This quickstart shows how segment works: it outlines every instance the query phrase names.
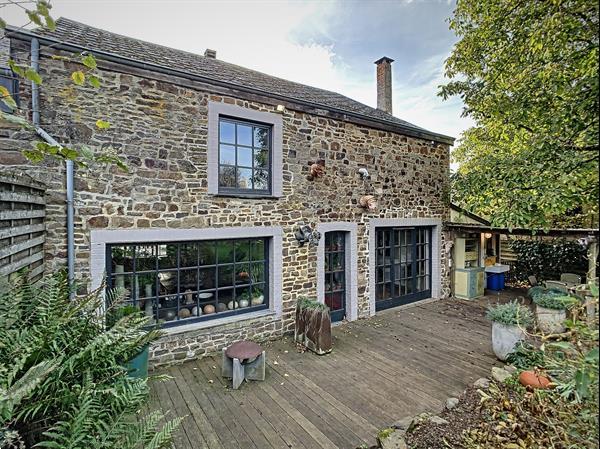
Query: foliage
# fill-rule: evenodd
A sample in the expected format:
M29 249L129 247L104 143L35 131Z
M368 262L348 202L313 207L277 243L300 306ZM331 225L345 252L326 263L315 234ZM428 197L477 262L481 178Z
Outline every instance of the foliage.
M551 378L554 388L549 390L539 390L529 391L514 383L492 384L488 392L481 392L483 409L488 418L464 434L464 448L598 448L599 428L598 422L599 398L598 318L584 317L583 310L575 310L571 312L574 318L566 321L567 332L562 335L564 340L544 343L539 349L522 343L507 359L520 369L539 367ZM598 306L598 288L593 284L590 289L594 296L593 300Z
M533 316L528 307L521 305L516 299L512 301L504 304L499 304L489 307L486 315L489 320L510 326L519 326L525 328L527 328L531 326L533 322Z
M584 274L587 270L587 255L585 246L573 241L568 241L563 239L543 240L534 240L516 239L511 241L510 246L517 258L512 271L516 277L516 280L526 282L528 277L534 274L539 281L560 279L560 275L565 272Z
M164 415L159 411L145 416L141 411L148 397L147 379L130 378L124 365L143 348L159 336L159 330L148 328L151 319L140 312L126 315L115 321L110 329L105 327L104 303L98 291L72 300L66 274L61 273L44 278L40 283L30 286L25 275L21 275L0 291L0 434L9 436L13 442L22 440L29 448L35 444L39 447L73 449L78 448L170 448L170 436L179 423L180 418L158 426Z
M597 223L599 184L598 170L599 144L598 82L599 14L598 2L594 0L558 0L548 1L526 0L461 0L457 4L449 25L459 39L446 63L445 72L451 82L441 87L440 94L443 98L459 96L465 104L464 115L475 120L475 126L465 132L453 156L460 166L453 179L453 200L466 208L489 218L494 226L546 228L556 225L586 226Z
M538 306L549 309L558 310L567 310L580 303L578 299L572 296L563 294L561 295L551 292L541 294L536 295L534 299L534 303Z
M67 147L60 145L50 144L44 141L34 141L31 148L22 150L23 155L33 163L40 163L47 158L56 159L61 161L68 160L74 161L79 167L84 168L94 165L112 164L116 166L123 171L127 171L127 166L112 148L108 148L95 152L87 146ZM86 82L93 88L99 88L101 84L101 78L97 69L97 61L91 53L82 52L68 56L54 56L54 58L80 67L72 71L70 77L73 83L78 86L85 86ZM56 25L50 13L52 6L49 1L41 0L34 0L26 2L11 2L7 3L21 7L31 23L43 29L53 31ZM11 93L4 87L0 85L0 100L11 109L14 113L5 113L0 110L0 124L4 122L19 126L24 129L35 130L33 122L29 120L27 111L19 110L18 106ZM9 66L15 75L38 85L43 85L43 77L33 67L29 67L29 61L20 61L16 58L8 61ZM5 21L0 18L0 30L5 31L4 35L0 35L0 40L10 38L11 31L7 30ZM96 122L96 128L100 131L108 129L111 124L107 121L99 118ZM34 8L28 9L19 3L31 4ZM7 4L0 4L1 8Z
M299 298L298 301L298 308L301 309L309 309L319 311L328 311L329 309L327 305L323 303L318 302L318 301L307 298Z
M515 347L515 348L507 357L506 362L521 370L544 366L544 353L530 344L523 342L519 342Z

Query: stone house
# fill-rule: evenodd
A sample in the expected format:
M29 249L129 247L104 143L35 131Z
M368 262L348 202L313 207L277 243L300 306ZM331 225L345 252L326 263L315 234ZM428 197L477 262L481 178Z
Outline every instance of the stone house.
M267 340L293 331L296 300L301 297L317 298L330 306L333 320L366 318L384 309L449 295L450 279L442 221L448 220L449 148L454 139L421 128L391 115L391 58L377 60L377 110L339 94L277 78L219 60L211 49L201 56L125 37L62 18L54 32L9 29L10 54L21 61L29 61L39 45L39 71L44 80L39 89L39 126L63 146L85 146L97 152L111 147L128 163L128 173L109 165L74 170L72 242L74 276L84 288L101 288L104 277L110 287L124 287L130 301L163 322L166 335L150 352L155 365L201 357L239 339ZM47 272L66 263L68 249L65 167L53 161L31 166L19 153L35 136L4 125L0 135L0 164L3 170L20 170L46 185L46 237L44 253ZM102 87L75 86L69 76L82 66L57 57L89 50L97 58ZM37 95L25 81L18 85L20 108L35 115L32 99ZM107 131L94 126L99 117L112 123Z

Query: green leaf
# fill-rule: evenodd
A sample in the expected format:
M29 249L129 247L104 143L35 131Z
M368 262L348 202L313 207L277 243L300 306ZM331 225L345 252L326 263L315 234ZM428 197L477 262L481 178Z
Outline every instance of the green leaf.
M28 68L25 72L25 77L30 80L39 85L40 84L42 83L42 79L40 75L32 68Z
M26 119L22 117L18 116L14 114L4 114L6 113L0 111L0 119L4 121L9 123L18 125L26 129L33 129L33 125Z
M14 60L10 59L8 62L9 66L14 73L22 77L25 77L25 68L21 66L18 65Z
M22 153L27 159L33 163L40 163L44 158L44 154L41 152L37 150L23 150Z
M1 17L0 19L0 29L5 29L7 24L6 23Z
M598 363L599 361L599 349L600 348L596 347L592 349L585 355L585 361L588 362L593 362Z
M55 31L56 27L56 23L52 17L48 15L46 16L44 16L46 27L47 28L51 31Z
M100 129L106 129L110 128L110 123L101 119L98 119L96 122L96 127Z
M97 64L96 60L92 54L88 53L86 54L81 56L81 62L87 67L92 70L96 68Z
M0 95L2 102L12 109L16 109L17 105L11 94L6 87L0 85Z
M88 81L90 85L96 88L98 88L102 85L101 84L100 78L94 75L89 75L88 77Z
M76 71L71 74L71 77L74 83L80 86L84 84L85 80L85 74L81 71Z
M26 11L28 18L29 16L30 21L37 25L41 27L45 26L44 25L38 12L36 11L32 11L28 10Z

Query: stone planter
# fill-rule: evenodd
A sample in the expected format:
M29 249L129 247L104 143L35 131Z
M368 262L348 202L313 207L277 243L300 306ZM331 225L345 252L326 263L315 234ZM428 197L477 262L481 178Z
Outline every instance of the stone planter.
M329 309L302 307L299 303L296 307L296 325L294 338L296 342L301 344L318 355L323 355L332 351L331 324Z
M538 327L541 331L548 334L563 333L566 329L563 322L567 319L566 310L560 310L544 308L538 305L536 308L536 316Z
M512 352L516 344L520 341L525 340L526 335L523 329L517 326L510 326L496 322L492 322L492 344L493 350L498 359L504 362L509 353Z

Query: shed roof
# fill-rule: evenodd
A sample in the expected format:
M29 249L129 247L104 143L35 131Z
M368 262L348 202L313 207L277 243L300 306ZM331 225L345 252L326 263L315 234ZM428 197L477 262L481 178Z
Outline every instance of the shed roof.
M260 91L265 96L271 95L310 103L323 108L362 117L376 123L381 123L395 128L397 132L452 144L454 139L448 136L432 132L382 111L366 105L338 93L298 83L272 76L217 59L179 50L121 35L97 28L69 19L62 17L57 20L56 31L41 29L30 31L9 27L12 36L29 38L36 36L47 42L58 44L64 44L90 51L101 59L107 55L145 64L148 69L163 68L200 77L208 81L220 82L239 88L249 88Z

